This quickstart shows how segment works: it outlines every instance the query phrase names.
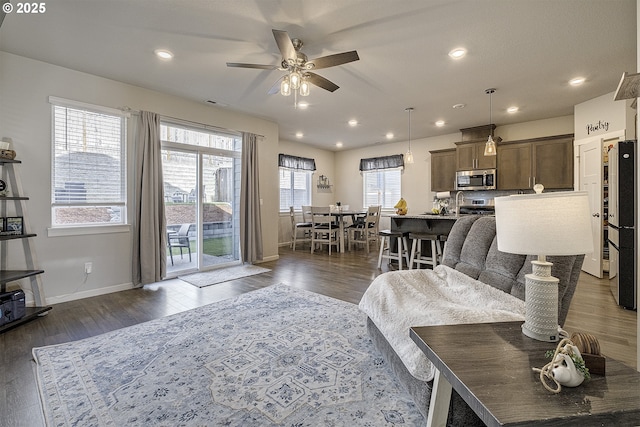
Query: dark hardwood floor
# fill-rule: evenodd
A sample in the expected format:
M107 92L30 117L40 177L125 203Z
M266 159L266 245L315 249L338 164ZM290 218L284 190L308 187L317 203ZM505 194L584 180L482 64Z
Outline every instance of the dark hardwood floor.
M282 283L357 304L370 282L382 272L376 268L377 254L373 252L368 255L361 249L343 254L322 252L312 255L300 245L295 252L286 247L280 248L280 260L260 264L273 270L262 274L203 288L199 288L177 279L170 280L136 289L56 305L48 315L6 332L0 335L0 426L13 427L35 427L43 425L31 351L33 347L63 343L92 336L204 305L277 283ZM580 331L590 332L598 337L604 354L636 368L636 313L616 306L605 279L599 280L583 273L580 280L565 326L569 332Z

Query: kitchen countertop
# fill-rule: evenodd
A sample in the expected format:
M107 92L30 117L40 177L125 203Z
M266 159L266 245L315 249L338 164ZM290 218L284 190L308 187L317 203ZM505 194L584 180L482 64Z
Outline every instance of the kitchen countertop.
M413 215L409 214L405 215L391 214L386 215L392 218L420 219L433 219L450 220L454 220L458 218L455 214L448 214L444 215L434 214L428 214L415 214Z

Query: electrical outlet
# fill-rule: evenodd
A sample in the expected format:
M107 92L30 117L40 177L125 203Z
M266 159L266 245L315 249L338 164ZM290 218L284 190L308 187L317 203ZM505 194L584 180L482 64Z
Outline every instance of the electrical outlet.
M92 273L92 262L85 262L85 274L89 274Z

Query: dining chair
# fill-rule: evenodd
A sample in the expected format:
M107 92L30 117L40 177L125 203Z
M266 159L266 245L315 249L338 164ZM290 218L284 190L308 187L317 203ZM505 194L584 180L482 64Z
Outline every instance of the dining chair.
M292 247L295 252L297 242L298 240L302 242L307 242L311 241L311 236L312 222L305 222L304 217L304 206L303 209L303 222L297 222L295 215L295 211L292 205L289 210L291 223L291 240L290 247ZM298 233L299 229L303 231L303 235L301 239L298 239Z
M310 223L312 222L311 211L311 206L309 205L303 205L302 207L301 205L302 213L302 222L306 222Z
M337 250L339 242L337 234L338 229L333 222L329 207L316 207L312 206L311 209L312 220L311 243L311 253L313 253L317 244L322 245L327 245L328 247L329 254L331 254L331 245L336 246Z
M378 241L378 226L381 210L381 206L369 206L364 217L358 217L352 225L348 227L349 250L351 250L353 243L365 245L366 253L369 253L370 249L369 243L374 241L376 245Z

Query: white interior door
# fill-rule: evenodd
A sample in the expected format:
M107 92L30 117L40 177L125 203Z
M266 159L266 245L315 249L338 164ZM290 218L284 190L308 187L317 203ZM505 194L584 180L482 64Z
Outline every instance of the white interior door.
M591 213L593 242L594 252L585 255L582 270L590 274L599 278L603 278L603 263L602 256L603 234L603 166L602 158L603 146L602 140L596 140L586 144L580 145L579 170L580 190L586 191L588 194Z

